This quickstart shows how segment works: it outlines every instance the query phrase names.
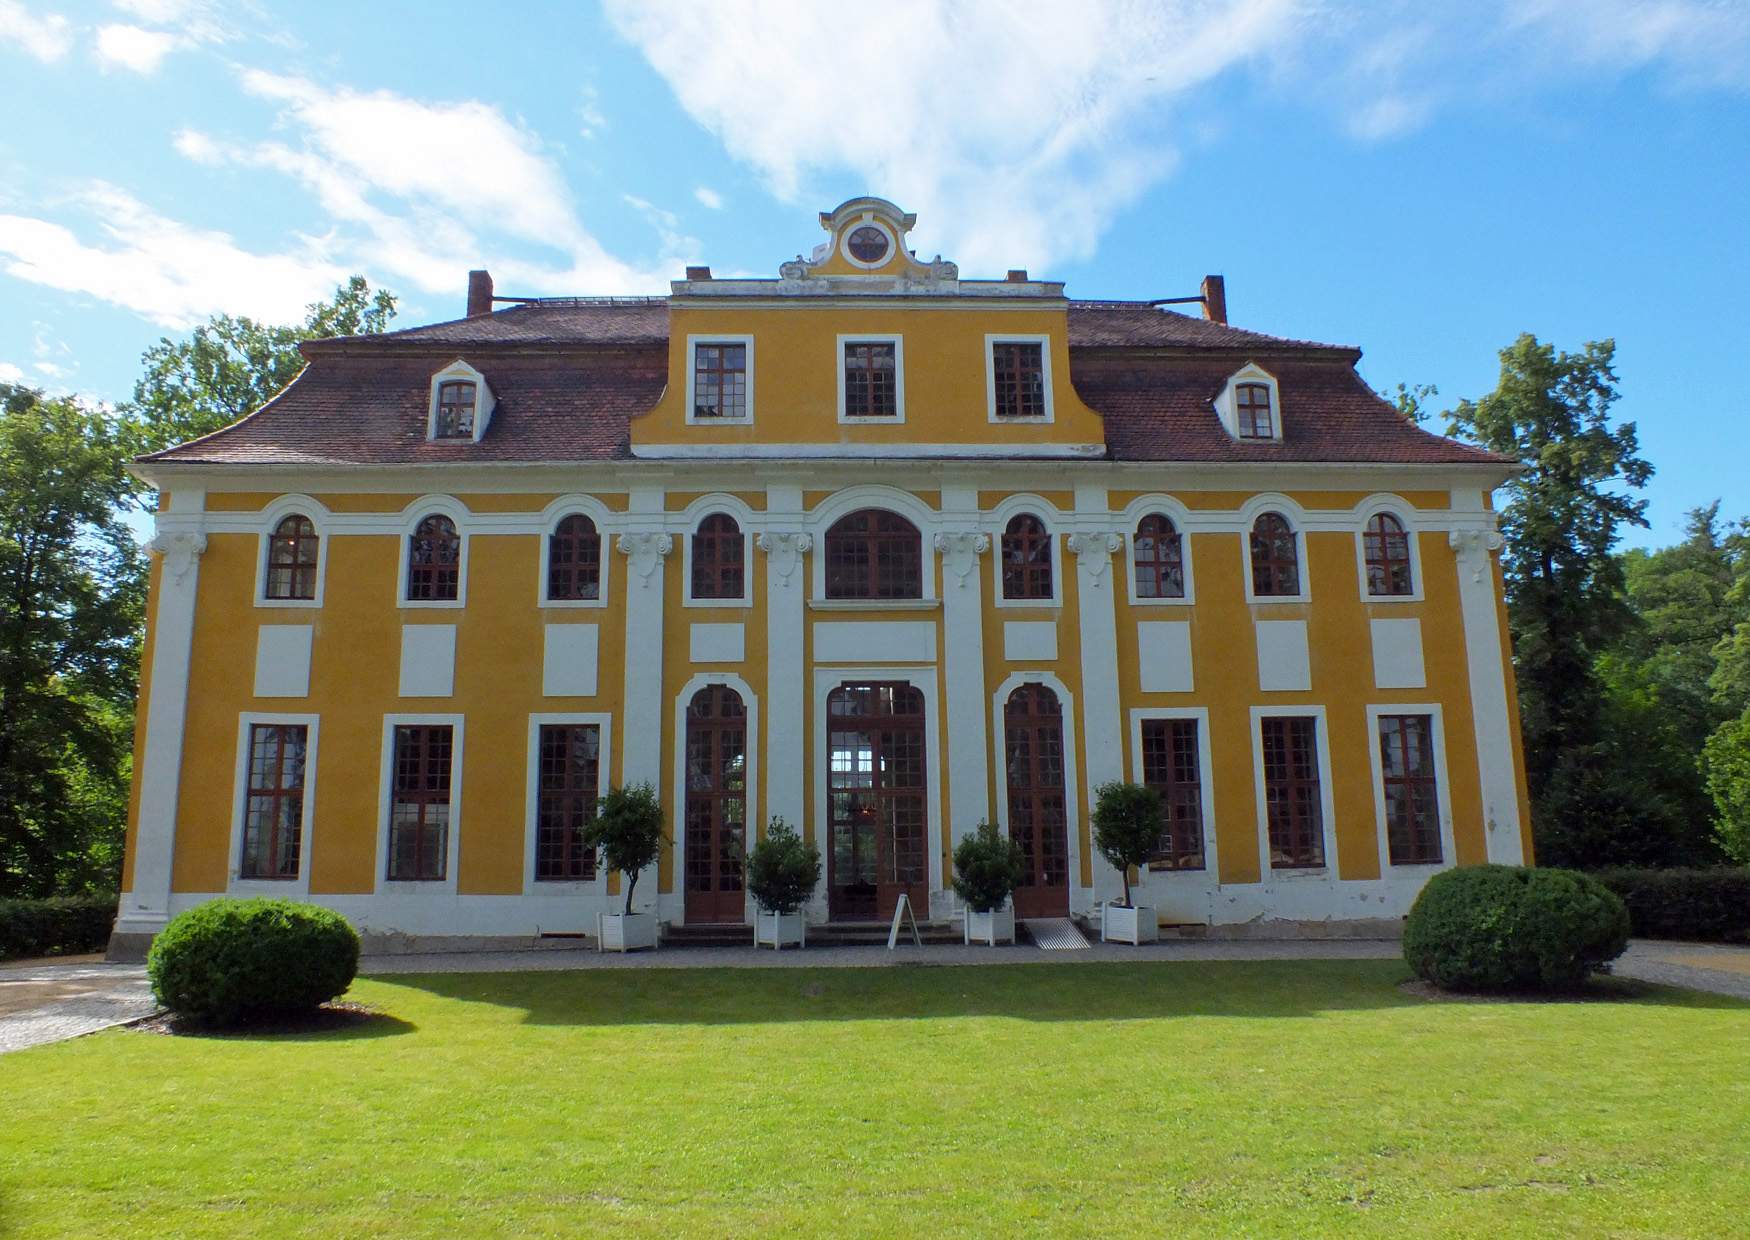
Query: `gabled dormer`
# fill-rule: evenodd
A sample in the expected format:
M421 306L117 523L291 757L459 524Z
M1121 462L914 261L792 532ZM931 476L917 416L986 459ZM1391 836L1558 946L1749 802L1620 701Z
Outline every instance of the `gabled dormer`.
M485 433L497 401L484 376L461 358L434 374L431 380L428 410L427 439L433 441L478 443Z
M1228 433L1237 440L1259 442L1279 442L1282 437L1282 412L1277 378L1255 363L1249 362L1230 377L1214 402L1215 409Z

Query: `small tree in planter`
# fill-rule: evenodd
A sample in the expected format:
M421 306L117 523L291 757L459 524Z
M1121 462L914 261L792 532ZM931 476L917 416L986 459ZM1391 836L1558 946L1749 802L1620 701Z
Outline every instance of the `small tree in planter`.
M823 869L820 851L812 842L805 841L780 816L773 816L763 839L748 854L745 869L747 886L759 906L755 916L754 946L768 943L778 950L788 944L804 946L806 934L806 917L799 911L816 889Z
M1015 938L1015 918L1010 896L1026 875L1025 855L1019 845L995 824L981 821L974 832L963 838L954 851L954 891L966 905L964 941L970 943L976 938L993 946L1000 942L1013 942Z
M1124 898L1122 906L1108 902L1102 908L1102 941L1117 940L1138 944L1158 939L1157 911L1151 906L1137 907L1132 898L1129 869L1146 865L1159 840L1164 803L1156 791L1140 784L1115 782L1098 787L1092 820L1094 844L1103 857L1119 870L1124 882Z
M584 830L585 844L598 850L604 865L619 872L625 885L625 903L622 913L598 914L598 947L603 950L629 950L657 945L658 919L654 913L633 913L632 899L639 873L657 860L666 838L663 829L663 811L654 787L646 783L610 790L598 803L596 816Z

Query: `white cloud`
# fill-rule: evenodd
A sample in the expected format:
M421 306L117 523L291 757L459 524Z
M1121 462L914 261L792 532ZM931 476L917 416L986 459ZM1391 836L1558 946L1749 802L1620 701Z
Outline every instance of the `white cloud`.
M1741 0L1516 0L1508 6L1505 22L1510 31L1524 31L1543 42L1550 54L1567 61L1618 72L1656 64L1665 67L1678 86L1750 88L1750 7Z
M711 210L721 210L725 204L721 195L713 189L702 185L694 189L694 197L701 204Z
M0 0L0 45L15 45L32 57L44 63L56 62L71 49L73 34L69 21L63 16L54 14L38 17L17 0Z
M22 384L25 377L23 370L14 364L0 362L0 383Z
M599 105L599 93L595 87L587 85L583 88L582 97L578 109L579 133L585 139L592 140L608 127L608 120Z
M184 39L176 34L128 25L113 24L101 27L97 33L96 47L100 65L105 69L120 68L146 75L156 72L167 55L185 45Z

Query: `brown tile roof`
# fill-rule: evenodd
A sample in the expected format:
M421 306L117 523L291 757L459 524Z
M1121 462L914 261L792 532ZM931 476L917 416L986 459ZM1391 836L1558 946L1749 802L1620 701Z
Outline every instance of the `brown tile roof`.
M347 337L305 343L306 355L351 349L369 343L451 345L459 347L487 345L663 345L668 339L668 307L666 298L579 298L518 305L486 315L415 327L368 337Z
M1127 301L1071 301L1068 310L1070 347L1121 347L1328 350L1360 355L1353 347L1277 337L1234 327L1141 302Z

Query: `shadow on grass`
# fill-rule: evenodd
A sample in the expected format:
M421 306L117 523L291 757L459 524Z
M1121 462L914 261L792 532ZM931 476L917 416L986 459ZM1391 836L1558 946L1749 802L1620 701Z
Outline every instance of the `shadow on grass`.
M1030 1021L1129 1021L1206 1016L1269 1018L1306 1017L1328 1012L1429 1006L1431 1000L1409 993L1399 985L1412 975L1400 961L1309 960L998 965L967 968L920 967L627 969L481 974L406 974L377 976L373 982L450 999L520 1009L529 1025L720 1025L791 1022L1001 1017ZM1698 1007L1746 1007L1718 996L1638 984L1630 991L1611 978L1608 996L1625 1002ZM1558 1005L1577 1001L1572 995L1542 1001Z
M398 1017L357 1004L340 1002L326 1005L308 1016L264 1020L228 1027L211 1027L163 1013L133 1026L140 1031L200 1039L299 1042L375 1039L416 1032L416 1026Z

